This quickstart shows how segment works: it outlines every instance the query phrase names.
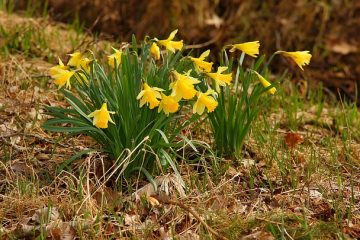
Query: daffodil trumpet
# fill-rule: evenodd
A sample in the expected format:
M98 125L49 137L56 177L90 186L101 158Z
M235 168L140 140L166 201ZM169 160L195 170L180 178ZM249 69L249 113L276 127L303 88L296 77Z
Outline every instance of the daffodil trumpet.
M223 66L219 66L221 67L218 67L217 72L210 73L206 73L207 76L214 80L215 84L215 88L218 93L220 92L220 86L225 87L223 86L229 85L231 84L232 78L232 73L229 73L225 74L222 72L227 71L228 67Z
M113 68L118 67L121 63L122 51L114 48L112 46L112 48L114 52L114 53L108 56L108 62L109 66L111 66Z
M275 95L276 89L275 87L268 88L273 85L272 84L256 71L255 70L251 70L251 72L255 74L259 80L260 82L263 86L263 87L267 89L268 93L273 95L274 93Z
M168 117L170 113L174 113L178 111L180 106L178 102L173 96L166 96L165 94L161 93L161 100L159 105L158 112L159 114L162 110Z
M162 98L160 92L164 91L163 89L155 87L151 87L146 83L144 83L143 86L143 90L138 94L137 99L138 100L140 100L140 107L143 107L143 105L148 104L150 109L154 109L155 107L159 106L160 102L160 100L158 100Z
M248 42L237 44L232 45L232 48L228 51L233 52L236 50L239 50L248 55L255 58L259 55L259 51L260 45L259 41L251 41L253 42Z
M190 76L190 74L191 70L184 74L180 74L175 69L172 73L175 79L175 81L171 83L169 87L172 91L171 96L173 96L178 102L182 99L189 100L193 98L196 94L196 90L194 85L200 83L200 81L199 80L195 78Z
M205 58L209 56L210 52L210 50L207 50L201 54L200 57L197 58L189 56L189 58L194 64L196 71L200 73L203 72L211 72L213 63L211 62L207 62L206 63Z
M183 47L183 42L182 40L178 41L173 41L178 30L177 29L172 32L171 33L167 39L161 40L160 40L156 38L154 39L157 43L157 44L162 46L166 48L169 51L173 53L175 53L176 50L181 50Z
M274 53L276 54L274 55L278 54L282 55L291 59L296 63L301 70L304 70L302 66L309 65L312 56L309 51L300 51L290 52L282 51L278 51Z
M216 93L214 90L210 89L208 89L205 93L201 92L197 92L197 100L193 106L193 113L198 113L196 114L202 115L205 109L206 108L209 113L213 112L216 108L218 105L218 103L213 96L214 94L216 97Z
M112 111L108 111L107 107L107 103L103 103L102 107L100 109L96 110L88 115L88 117L93 118L93 125L94 125L99 128L106 129L104 128L108 128L108 122L115 124L115 122L111 119L110 114L114 114L116 113Z

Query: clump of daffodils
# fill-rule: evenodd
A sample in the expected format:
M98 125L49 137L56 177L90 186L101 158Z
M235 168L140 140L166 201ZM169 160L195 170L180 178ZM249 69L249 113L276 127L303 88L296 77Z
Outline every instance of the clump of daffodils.
M54 117L46 122L43 127L47 130L85 134L90 136L100 143L104 150L115 158L120 157L125 149L137 149L147 139L151 139L146 145L152 150L142 152L161 152L181 133L181 129L202 117L209 117L212 124L216 146L220 147L220 142L231 145L225 141L232 141L236 147L231 148L227 151L232 151L241 144L244 138L232 140L228 135L244 136L250 123L257 114L250 114L251 118L247 120L247 115L240 113L245 109L250 109L251 102L247 100L237 102L239 98L246 98L250 83L256 86L256 98L266 91L273 96L276 92L276 87L262 75L263 71L251 69L242 70L240 75L239 71L246 54L256 61L259 54L260 42L256 41L235 44L231 45L230 52L241 51L241 58L236 69L227 60L216 66L209 58L211 50L206 50L197 56L182 56L184 45L183 40L177 40L175 29L166 39L154 38L143 42L140 49L135 45L120 49L112 48L104 59L96 59L91 52L83 52L77 51L69 55L66 64L60 59L57 65L49 70L50 75L69 103L71 108L49 107L48 114ZM131 171L152 171L157 165L154 159L144 162L140 153L127 165ZM292 59L302 70L304 65L309 64L311 56L308 51L289 52L279 51L275 53ZM184 113L193 115L177 127L179 118ZM240 90L247 93L240 95L235 92ZM237 87L242 84L242 88Z
M59 64L51 68L50 68L49 72L50 76L54 79L54 83L58 86L58 88L66 87L67 89L71 89L71 81L73 76L75 76L75 81L81 82L85 80L84 76L83 71L89 73L90 71L90 65L92 61L81 52L74 52L73 54L69 54L70 57L66 66L59 57Z

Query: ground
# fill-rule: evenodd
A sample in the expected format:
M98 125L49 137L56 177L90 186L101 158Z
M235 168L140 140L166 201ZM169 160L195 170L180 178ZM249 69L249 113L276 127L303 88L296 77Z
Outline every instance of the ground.
M40 126L47 117L44 113L44 105L67 105L48 75L48 69L57 62L57 57L66 58L66 54L78 48L89 48L109 52L110 45L119 44L98 40L66 25L43 19L32 19L0 12L1 37L0 86L0 156L0 239L38 238L71 239L75 237L85 239L172 239L208 239L212 238L245 239L360 239L360 136L359 131L360 117L356 104L340 101L320 89L308 89L284 80L269 109L263 112L254 124L244 147L243 157L235 161L227 158L219 158L206 149L196 153L184 147L183 152L193 160L178 162L182 180L170 172L156 178L157 191L143 179L135 179L127 183L117 183L104 172L113 163L107 156L97 152L81 155L80 152L97 144L85 136L70 136L45 132ZM195 128L187 132L190 139L201 134ZM212 147L212 142L205 136L202 140Z

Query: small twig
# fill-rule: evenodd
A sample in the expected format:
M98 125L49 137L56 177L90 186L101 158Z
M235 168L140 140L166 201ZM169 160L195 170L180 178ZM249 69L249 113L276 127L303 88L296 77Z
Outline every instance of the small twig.
M5 137L1 136L0 137L0 141L4 142L5 144L10 146L14 148L16 150L20 152L28 151L29 149L29 148L16 145L16 144L6 140ZM39 148L33 147L32 149L37 152L39 152L43 151L43 150Z
M25 78L22 79L27 79L31 80L31 77L30 76L16 59L16 58L10 55L10 57L12 61L21 72L24 73L25 77Z
M294 240L294 238L292 238L290 234L286 231L285 227L282 228L284 229L280 229L280 227L278 224L277 227L279 230L280 231L284 230L282 231L288 236L290 240Z
M36 138L42 141L53 144L56 144L63 147L70 147L70 145L63 144L59 142L58 142L48 139L45 138L35 134L29 134L20 132L17 132L6 135L1 135L0 137L3 138L7 138L15 136L32 137Z
M283 228L284 231L287 236L292 240L294 240L294 238L289 234L285 228Z
M210 45L214 43L219 39L222 34L221 30L215 37L206 42L198 44L188 45L185 46L184 49L194 49L203 48Z
M203 220L201 218L197 212L191 208L176 200L173 200L168 197L169 196L163 195L159 195L155 197L158 201L164 204L174 205L179 207L192 214L207 230L218 238L218 239L227 240L227 238L223 236L222 236L212 228Z
M280 225L282 223L274 221L259 217L255 217L256 221L257 220L268 222L274 224Z
M46 78L44 77L50 78L50 75L48 74L35 74L33 75L28 75L25 77L24 77L17 79L19 81L27 79L40 78Z

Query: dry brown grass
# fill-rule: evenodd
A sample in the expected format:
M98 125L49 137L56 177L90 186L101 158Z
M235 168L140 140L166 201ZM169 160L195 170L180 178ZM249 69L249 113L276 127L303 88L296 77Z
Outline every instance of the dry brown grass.
M136 180L116 184L112 179L104 185L104 172L112 163L103 155L95 152L84 156L74 162L71 169L56 174L56 167L81 150L91 147L95 144L85 136L76 136L64 139L62 135L45 133L39 126L46 117L43 113L43 105L65 105L47 75L47 69L51 66L41 54L38 58L24 56L20 54L11 54L0 61L0 91L4 93L0 97L0 237L5 239L30 238L40 237L54 239L79 237L85 239L137 238L142 239L166 239L174 236L178 239L203 239L213 236L208 229L194 214L198 216L220 235L229 239L273 239L277 238L294 239L301 238L326 239L359 238L360 220L360 161L360 143L356 135L357 129L352 129L345 138L346 128L335 121L349 110L326 105L319 121L316 117L315 111L309 107L305 100L303 110L296 113L303 116L298 124L298 130L289 135L289 121L284 109L273 107L270 124L281 126L275 131L265 130L263 119L258 121L246 145L244 159L237 162L217 158L206 152L197 156L200 160L194 164L180 163L181 174L186 185L185 196L181 195L179 183L171 174L157 178L158 183L169 187L169 198L182 204L161 200L162 191L156 192L144 181ZM47 26L45 33L58 31L59 25L42 20L26 19L12 15L0 14L1 25L11 24L22 25ZM51 54L63 56L73 48L70 41L63 41L61 49L50 47ZM139 189L153 198L130 194ZM64 28L61 32L66 40L72 31ZM36 220L47 213L52 215L42 222ZM288 100L279 98L279 102ZM155 202L157 197L161 204Z

